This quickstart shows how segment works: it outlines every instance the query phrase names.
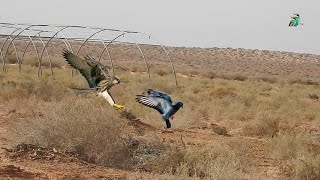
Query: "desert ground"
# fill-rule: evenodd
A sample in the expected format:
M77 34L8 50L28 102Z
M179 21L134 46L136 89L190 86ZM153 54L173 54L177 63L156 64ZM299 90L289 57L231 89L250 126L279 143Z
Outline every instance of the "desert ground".
M115 73L124 83L111 88L111 92L116 102L125 106L125 110L115 110L102 98L90 93L76 93L69 88L86 88L87 84L83 77L69 67L61 55L65 44L58 42L52 43L48 48L52 61L53 75L51 75L48 58L44 56L41 76L37 76L38 62L34 51L30 45L22 60L21 58L26 43L17 41L16 46L18 50L21 63L20 72L13 49L9 51L6 60L7 72L0 74L0 179L7 179L300 179L313 180L320 179L320 90L320 56L309 54L226 48L206 48L168 47L168 51L172 58L177 74L178 87L174 83L171 65L160 47L147 45L141 46L149 66L152 80L149 80L142 57L135 46L122 44L111 45L109 49L115 68ZM179 100L184 103L184 108L178 111L169 130L165 128L165 124L158 112L135 102L135 95L145 92L150 87L170 94L175 102ZM80 52L81 56L88 54L98 57L104 47L99 44L89 43ZM111 65L105 53L101 58L104 64ZM76 51L80 44L74 42L71 47ZM42 50L39 43L37 49Z

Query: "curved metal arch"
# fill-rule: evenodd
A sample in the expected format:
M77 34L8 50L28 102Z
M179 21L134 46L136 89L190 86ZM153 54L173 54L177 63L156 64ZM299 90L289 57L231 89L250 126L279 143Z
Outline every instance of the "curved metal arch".
M104 42L104 48L101 54L100 55L98 60L100 61L101 58L104 52L107 50L109 56L111 56L109 50L108 51L107 47L118 38L126 34L128 32L122 32L121 34L117 36L113 39L112 39L106 46ZM116 74L114 72L114 68L113 63L112 61L113 75Z
M11 45L12 40L11 36L17 31L20 29L18 29L14 30L10 35L8 35L2 46L0 50L2 61L3 59L3 72L6 72L6 65L5 60L7 52L7 50L5 56L3 56L3 49L6 43L9 39L11 40L10 43ZM14 45L14 48L15 52L17 58L18 56L18 54ZM8 51L9 47L9 45L7 49Z
M13 43L14 43L14 40L23 32L27 29L33 26L34 25L31 25L27 27L22 29L23 28L19 28L16 30L22 30L16 35L15 35L14 39L13 37L9 44L5 53L5 56L4 56L6 60L7 53L12 43ZM19 66L19 70L21 70L20 61L18 56L17 55ZM13 44L13 45L15 49L15 45ZM30 36L29 37L30 39Z
M138 43L137 44L136 39L134 44L137 46L140 53L144 61L146 69L148 74L149 80L151 80L151 77L148 65L144 54ZM122 34L121 34L108 43L107 47L108 46L111 44L118 38L125 35L126 34L128 34L128 32L126 32L122 31ZM104 48L102 52L99 57L99 62L105 50L106 52L107 50L108 54L110 54L108 50L107 48Z
M45 46L45 45L41 37L40 38L40 34L44 31L41 31L39 32L32 37L33 38L37 36L38 36L38 38L42 44L44 49L45 49L49 62L50 69L51 71L51 75L53 75L52 62L49 52ZM40 64L41 62L41 60L39 55L37 55L39 59ZM41 69L41 74L42 72L42 67Z
M40 56L40 65L39 67L41 67L41 65L43 54L45 49L51 41L56 35L60 33L62 34L64 34L60 32L63 31L63 30L68 28L72 26L66 26L62 28L55 33L46 43L47 44L45 44ZM73 52L72 48L69 42L65 36L63 35L65 40L67 41L67 44L64 40L64 42L66 46L69 51ZM41 25L44 26L54 27L56 28L55 26L45 25ZM39 70L40 70L38 67L38 75L39 77ZM68 45L69 43L69 47Z
M33 46L35 50L37 56L38 62L39 65L40 63L40 57L38 51L34 42L33 41L34 38L39 35L39 37L38 37L41 42L42 42L42 43L44 47L44 44L40 36L40 34L42 31L39 32L35 34L35 35L31 37L31 39L28 43L23 53L21 60L21 62L23 61L26 51L31 43L32 43ZM49 61L50 63L50 59L51 59L47 49L46 50ZM52 75L53 73L52 68L50 65L51 73Z
M170 62L173 73L174 78L175 82L175 85L178 86L178 84L176 74L175 68L172 60L168 52L164 46L157 40L154 38L153 38L157 43L157 44L161 46L161 47L165 53L167 58L169 61ZM150 40L151 36L149 34L141 32L138 33L148 36Z
M30 44L31 43L32 43L36 53L37 54L38 62L39 63L40 61L38 52L33 40L33 38L42 32L44 31L42 31L38 32L36 35L35 34L32 38L29 34L27 35L29 39L30 40L25 49L22 56L21 60L19 62L19 70L21 70L21 61L23 60L25 53L27 49ZM13 28L17 30L24 30L21 32L25 31L24 29L20 28L17 27L18 24L10 24L16 26L14 27L7 27L9 28ZM50 65L50 68L53 75L53 73L51 63L51 59L47 50L46 48L46 50L48 57ZM36 32L32 29L30 28L26 29L34 32ZM44 45L43 41L42 40L40 36L39 39L43 44ZM14 45L15 47L14 42L11 42L13 43L13 47Z
M151 77L150 72L147 61L146 60L145 56L141 48L137 42L135 40L135 44L138 48L140 52L140 54L141 54L143 59L145 63L145 67L146 67L149 79L149 81L151 81Z
M85 26L76 26L74 27L86 28L93 32L93 34L84 41L79 48L77 54L79 53L81 49L87 41L95 35L98 35L98 39L99 38L101 43L103 44L105 50L106 49L107 49L108 58L109 58L112 68L113 75L115 75L114 70L113 59L112 61L111 55L108 49L107 48L107 46L106 46L104 41L99 34L99 33L107 30L110 31L110 29L100 29L99 31L95 32L91 27ZM101 57L100 55L99 60L100 62ZM102 54L104 52L103 50Z
M38 24L40 25L29 25L16 35L10 43L7 49L8 50L11 44L20 34L26 30L32 29L30 28L36 26L41 26L50 27L56 29L57 31L50 39L45 45L42 51L40 58L40 64L38 66L38 76L40 75L41 65L43 54L46 49L46 47L51 40L59 33L64 37L64 42L67 48L72 52L73 52L70 44L68 40L64 34L61 31L69 27L67 26L59 30L58 28L52 25L42 24ZM49 59L49 63L51 68L51 72L53 73L52 69L52 65L50 57ZM17 24L13 24L11 25L15 25ZM6 58L6 53L5 56ZM42 71L41 72L42 74Z

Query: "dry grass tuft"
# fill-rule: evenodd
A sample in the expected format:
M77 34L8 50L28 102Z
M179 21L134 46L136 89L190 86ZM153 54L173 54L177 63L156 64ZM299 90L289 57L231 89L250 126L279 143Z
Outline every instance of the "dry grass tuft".
M77 156L89 162L115 167L128 168L131 164L131 153L124 145L121 136L125 126L124 121L117 116L116 112L109 108L100 108L98 104L93 100L85 99L80 100L75 97L64 99L64 103L57 103L49 109L45 110L42 117L29 118L15 126L15 130L17 137L18 143L27 143L39 145L52 149L54 148L63 152L71 152Z
M181 178L194 177L206 178L215 179L232 179L241 177L241 174L246 171L251 169L253 164L245 161L248 157L243 155L244 151L237 148L231 151L226 149L228 147L211 147L207 146L200 149L186 149L178 147L173 147L154 161L153 165L153 169L157 172L163 174L167 174L174 175ZM245 167L243 163L246 162L246 166Z
M214 132L220 135L224 135L224 136L228 135L228 131L227 131L226 127L220 126L215 124L211 124L211 126L210 126L213 132Z
M318 100L319 98L317 94L313 93L311 94L309 94L309 98L313 100Z
M320 179L320 161L319 150L320 150L319 146L313 147L313 143L311 139L301 133L283 133L285 134L280 134L269 141L269 151L273 157L279 160L280 171L282 177L292 179Z
M229 96L234 97L238 95L235 93L235 89L230 87L219 87L217 88L212 90L209 94L209 95L219 97L221 99L222 97Z

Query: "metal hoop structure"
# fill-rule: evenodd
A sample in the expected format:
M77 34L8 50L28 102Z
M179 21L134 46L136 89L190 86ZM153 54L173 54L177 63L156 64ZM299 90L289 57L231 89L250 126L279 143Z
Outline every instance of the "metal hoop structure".
M78 55L87 42L100 43L104 46L99 56L98 60L100 61L104 53L107 52L108 58L110 62L112 69L113 76L115 73L114 62L111 56L110 52L108 48L111 44L115 43L130 44L136 46L144 62L145 68L148 75L149 81L151 78L151 76L148 63L145 55L142 49L141 45L155 45L160 46L165 55L166 58L170 64L174 78L175 84L178 85L177 80L175 68L172 60L166 48L158 41L153 38L152 39L156 41L156 44L149 43L145 43L137 42L137 35L147 36L150 40L152 38L149 34L142 32L131 31L127 31L116 29L111 29L95 27L71 25L64 26L64 25L36 24L26 24L0 23L0 28L5 28L6 27L11 28L15 28L15 30L11 32L7 33L8 32L3 33L0 29L0 36L5 38L4 42L0 49L0 54L3 61L3 72L6 72L6 60L10 47L13 46L19 65L19 70L21 70L21 65L26 53L27 49L31 44L35 50L37 56L38 62L38 76L42 75L42 65L44 52L45 50L48 57L51 73L53 76L52 60L49 54L48 47L51 41L62 41L67 49L71 52L73 52L71 44L73 42L82 42L76 52ZM24 40L27 44L24 48L23 53L20 60L17 49L15 44L15 40L18 41ZM83 30L79 31L73 31L72 35L67 36L62 32L70 32L70 28L76 28L72 30L88 29L91 34L84 35L78 34L79 32L83 32ZM133 41L119 41L120 37L126 37L130 34L136 35ZM115 32L120 34L112 35L110 39L106 39L101 36L103 34L109 33L111 32ZM40 54L36 46L35 41L41 42L43 48ZM4 52L4 50L7 40L9 43ZM43 30L43 28L50 28L50 31ZM27 32L27 35L22 35L23 32ZM51 34L46 36L42 34ZM92 38L97 35L96 39ZM77 32L75 35L74 32ZM45 42L43 41L45 38Z

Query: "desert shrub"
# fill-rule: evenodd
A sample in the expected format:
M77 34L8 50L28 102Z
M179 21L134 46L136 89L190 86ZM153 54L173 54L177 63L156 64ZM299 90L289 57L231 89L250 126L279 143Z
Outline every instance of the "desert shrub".
M168 74L168 72L162 69L157 69L155 73L160 76L164 76Z
M34 67L38 67L39 62L38 61L37 57L33 56L35 57L29 57L24 59L22 62L23 65L28 65Z
M277 79L275 77L271 77L261 76L263 77L258 77L257 79L265 82L270 83L272 84L277 82Z
M303 154L301 158L297 159L296 159L292 162L293 166L292 171L287 172L283 173L286 174L289 178L294 179L300 179L315 180L320 179L320 155L318 154L312 154L308 153L304 155Z
M205 77L210 78L208 79L213 79L218 77L218 76L215 72L210 71L209 73L208 71L205 75Z
M41 114L40 109L40 102L37 98L33 97L27 97L25 98L14 98L10 99L4 103L4 108L11 118L18 118L35 117Z
M250 169L249 164L242 164L244 156L238 156L242 153L236 153L236 151L228 150L224 147L207 147L209 146L199 149L186 149L178 147L173 147L165 153L160 156L159 158L155 159L152 165L154 171L163 174L167 174L174 175L180 177L198 177L214 179L232 179L241 177L241 173L244 172L243 169ZM240 168L243 166L248 166L245 168Z
M312 121L316 119L316 113L314 112L307 112L306 111L305 116L304 118L309 121Z
M128 120L132 120L136 119L136 117L133 113L132 111L124 109L124 111L123 109L120 113L120 117Z
M210 126L213 132L217 133L217 134L226 136L228 132L226 128L222 126L219 126L215 124L211 124L211 126Z
M318 145L315 145L311 139L305 135L301 133L283 133L269 140L268 145L271 156L279 160L281 160L279 165L280 169L280 176L285 178L292 179L320 179L320 157L318 153L320 149Z
M15 55L7 55L6 63L11 64L18 64L18 61Z
M247 80L248 78L245 76L238 74L234 74L236 75L232 75L231 78L232 80L243 81Z
M210 92L209 93L210 96L215 96L221 98L225 96L230 96L234 97L238 94L235 93L235 89L230 87L219 87L215 89L214 89Z
M221 74L220 73L219 78L227 80L233 80L240 81L244 81L248 79L249 78L245 76L240 74Z
M259 136L274 137L277 133L281 132L294 131L295 125L293 122L289 123L278 116L269 112L264 113L266 114L262 114L256 117L257 119L251 123L245 125L243 129L243 133L246 135L254 135Z
M18 123L13 127L16 133L18 143L27 143L40 145L49 149L56 149L63 152L71 152L77 156L87 161L108 166L119 167L126 168L131 165L132 155L123 143L123 140L121 136L125 126L123 120L119 118L114 110L110 108L100 108L98 104L93 100L85 99L80 100L76 98L67 98L61 103L57 103L49 109L45 110L43 116L41 117L30 118Z
M307 150L307 139L303 134L299 133L281 133L276 136L270 139L268 143L269 149L271 153L272 156L277 159L284 159L289 160L287 159L297 158L300 153L303 152Z
M288 82L291 84L295 84L310 85L319 85L319 83L315 81L308 79L307 80L303 79L290 79Z
M318 100L319 98L317 94L313 93L311 94L309 94L309 98L313 100Z

